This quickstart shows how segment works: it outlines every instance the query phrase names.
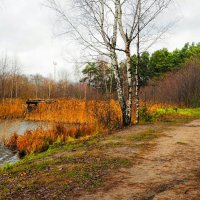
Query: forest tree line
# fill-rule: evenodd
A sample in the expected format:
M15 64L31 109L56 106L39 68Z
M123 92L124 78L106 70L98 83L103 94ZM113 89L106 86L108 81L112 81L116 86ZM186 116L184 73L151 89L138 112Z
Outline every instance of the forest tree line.
M104 61L88 62L82 70L81 79L73 83L69 81L69 74L63 71L62 74L56 82L53 78L45 77L39 74L31 75L26 75L22 73L22 66L17 58L12 59L7 56L2 56L0 63L0 97L2 100L7 99L21 98L25 99L32 98L42 98L40 99L55 98L102 99L117 99L116 88L116 83L112 68L108 63ZM186 43L182 49L177 49L171 52L166 48L156 51L151 54L148 52L141 53L140 60L139 77L140 95L143 101L151 101L169 103L178 103L187 106L195 106L199 105L200 99L199 95L200 91L199 78L200 80L200 70L199 66L200 60L200 44L192 44ZM124 95L128 88L126 74L126 62L121 62L120 66L121 79ZM131 55L131 63L132 73L134 73L134 68L137 62L137 55Z
M200 87L199 83L200 75L200 43L196 44L192 43L193 44L186 43L182 49L177 49L171 52L166 48L156 51L151 54L148 52L144 52L140 55L139 80L140 96L143 101L149 101L167 103L173 103L178 105L189 106L200 106ZM115 89L116 85L112 69L107 65L103 62L98 62L94 63L88 63L82 72L83 73L83 77L81 81L87 83L89 87L95 88L99 92L106 95L109 90L111 95L117 95L112 92L116 90ZM126 66L126 62L121 62L120 66L121 80L124 94L126 94L127 89ZM132 78L133 77L137 60L137 56L133 55L131 59Z
M85 84L73 83L69 82L69 75L67 71L61 71L59 77L59 81L56 81L55 78L49 77L45 77L40 74L28 75L22 73L23 65L18 58L13 58L6 56L8 55L3 55L0 60L0 100L10 99L10 100L18 98L25 99L39 99L62 98L84 98L85 92Z
M148 51L141 53L140 58L139 78L140 82L140 87L146 86L148 83L148 81L156 77L160 77L164 75L169 72L176 71L183 67L183 64L192 57L200 54L200 43L195 45L194 43L192 44L186 43L182 49L177 49L171 52L166 48L160 49L162 50L157 50L151 54ZM101 92L104 93L110 88L112 84L114 85L115 81L113 77L113 73L112 68L103 61L97 62L91 62L86 65L82 72L83 75L82 82L86 82L88 85L96 89L101 88ZM126 85L124 76L126 76L126 62L121 62L120 67L120 71L122 79L123 84L124 88ZM131 58L131 62L132 74L134 74L134 69L136 65L137 61L137 56L133 55Z

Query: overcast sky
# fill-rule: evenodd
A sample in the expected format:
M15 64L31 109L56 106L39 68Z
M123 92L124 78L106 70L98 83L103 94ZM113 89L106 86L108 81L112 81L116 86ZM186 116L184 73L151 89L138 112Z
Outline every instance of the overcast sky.
M4 0L0 8L0 52L4 54L6 53L9 55L18 57L23 65L23 72L29 74L40 73L46 75L53 74L53 62L57 62L57 69L65 69L72 73L73 65L73 61L78 55L78 47L71 43L67 37L57 37L53 34L55 26L56 17L53 12L42 5L46 0ZM187 42L200 42L200 0L173 0L178 2L174 5L173 5L168 12L168 16L172 17L174 16L179 19L173 27L165 37L155 45L152 47L151 51L165 47L169 48L171 50L182 47Z

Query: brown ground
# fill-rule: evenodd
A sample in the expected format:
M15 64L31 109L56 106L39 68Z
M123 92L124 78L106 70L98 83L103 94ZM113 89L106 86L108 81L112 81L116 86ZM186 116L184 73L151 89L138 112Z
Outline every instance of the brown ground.
M200 200L200 118L189 123L182 124L160 123L152 125L146 125L136 126L105 137L85 142L83 146L70 148L55 153L31 160L25 161L6 172L0 172L0 199L5 200L19 199L32 200L50 199L77 200L175 200ZM130 163L127 165L127 159Z
M150 199L159 200L166 200L170 199L183 200L200 200L200 121L199 119L184 125L181 125L165 131L166 137L159 138L156 142L157 144L153 151L146 153L136 160L139 160L130 168L122 169L111 178L109 180L107 184L107 188L99 191L93 194L81 196L77 199L86 200L152 200ZM125 137L131 134L136 128L131 129L117 134ZM123 151L128 157L132 152L128 148ZM112 154L118 152L113 150ZM122 149L120 151L122 154Z

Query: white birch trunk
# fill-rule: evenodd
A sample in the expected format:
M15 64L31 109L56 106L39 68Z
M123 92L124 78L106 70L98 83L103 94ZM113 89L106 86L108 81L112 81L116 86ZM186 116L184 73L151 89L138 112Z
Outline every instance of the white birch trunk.
M139 101L140 103L139 94L139 75L140 59L140 23L141 7L141 0L138 0L139 7L138 18L138 27L137 44L137 62L135 68L135 99L136 115L136 122L134 123L138 124L139 122L139 117L140 119L139 112Z
M130 126L131 122L132 108L133 89L132 82L131 64L130 46L128 43L126 46L126 51L127 67L127 73L128 89L128 93L127 106L126 111L128 123Z
M138 124L139 122L139 100L140 102L139 95L139 77L138 73L139 65L139 57L138 55L137 62L137 63L135 67L135 101L136 113L136 117L135 115L136 120L135 123Z
M131 123L132 106L133 90L132 82L131 65L131 60L130 45L130 41L128 37L127 32L126 34L123 28L122 17L121 1L120 0L116 0L117 4L118 14L118 18L119 30L125 45L125 49L127 65L127 73L128 91L128 97L126 107L126 125L130 125Z
M117 58L116 55L116 54L114 51L111 56L112 58L112 64L114 71L114 73L117 85L117 90L118 100L121 108L122 114L122 120L123 126L125 126L129 125L129 121L127 117L127 108L125 99L123 93L120 77Z

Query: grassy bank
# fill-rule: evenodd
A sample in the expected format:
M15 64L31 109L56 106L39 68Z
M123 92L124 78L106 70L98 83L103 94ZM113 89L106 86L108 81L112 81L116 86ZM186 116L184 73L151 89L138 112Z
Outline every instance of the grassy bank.
M179 117L178 116L170 118L168 114L168 118L164 119L159 122L152 123L147 125L141 125L122 130L122 131L107 135L99 135L82 137L79 139L72 139L66 143L56 142L49 146L47 151L40 153L32 153L28 155L23 159L14 165L8 164L8 163L1 167L0 172L0 199L72 199L80 196L84 194L91 194L102 188L109 189L118 183L112 181L112 177L119 173L122 168L128 168L141 161L143 156L144 155L150 153L156 146L158 138L165 137L164 131L173 129L173 127L192 120L197 116L186 115Z
M86 193L92 193L101 187L110 188L113 186L110 182L113 175L118 173L121 168L128 168L134 165L143 154L152 151L156 145L156 140L165 136L162 132L167 125L160 124L158 125L150 125L142 126L140 131L135 127L129 130L105 136L99 135L89 137L85 137L71 141L66 144L53 143L47 151L28 155L24 159L13 165L5 164L0 171L0 195L1 199L26 199L31 197L31 199L69 199L74 198Z
M163 122L176 122L181 120L182 119L183 121L187 119L189 120L192 119L199 118L200 116L200 108L184 108L170 107L151 109L146 109L144 106L141 110L140 117L141 115L141 123L152 122L150 123Z

